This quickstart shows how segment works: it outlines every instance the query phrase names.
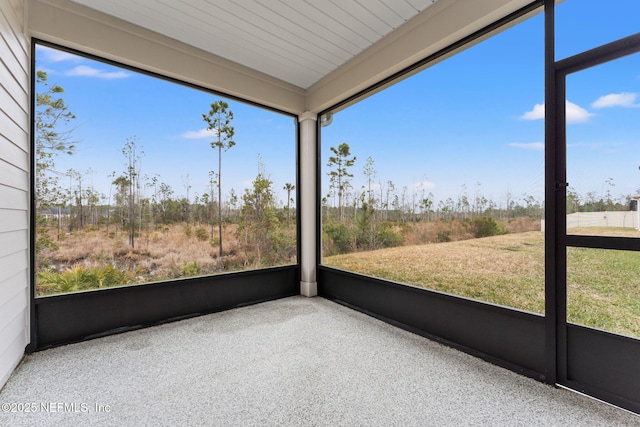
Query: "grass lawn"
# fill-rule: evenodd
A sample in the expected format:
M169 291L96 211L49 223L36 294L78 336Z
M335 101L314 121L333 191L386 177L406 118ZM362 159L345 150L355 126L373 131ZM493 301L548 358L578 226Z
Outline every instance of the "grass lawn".
M408 246L372 251L325 257L323 263L330 266L390 280L538 313L544 313L544 236L542 232L533 231L455 242ZM568 318L571 322L640 338L640 252L576 248L569 248L567 253L568 309Z

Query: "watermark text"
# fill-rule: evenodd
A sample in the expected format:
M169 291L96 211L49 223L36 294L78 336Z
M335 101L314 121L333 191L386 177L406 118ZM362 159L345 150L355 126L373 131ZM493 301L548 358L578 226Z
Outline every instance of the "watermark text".
M48 401L46 402L5 402L0 404L0 411L6 413L80 413L101 412L106 413L111 412L112 408L108 404L80 402L58 402Z

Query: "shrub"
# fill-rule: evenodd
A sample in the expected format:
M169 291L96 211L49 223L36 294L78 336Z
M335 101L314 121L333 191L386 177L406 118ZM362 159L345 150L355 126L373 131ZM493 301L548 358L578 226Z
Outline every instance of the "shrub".
M186 277L195 276L199 275L201 270L200 266L198 265L197 261L189 262L185 262L182 271L182 276Z
M476 238L486 237L498 235L505 234L502 224L497 221L491 217L476 217L465 222L465 225L472 235Z
M437 241L438 243L449 242L451 241L451 230L439 230L437 234Z
M387 223L383 223L378 226L376 232L376 239L378 243L378 246L383 248L400 246L404 244L404 237L401 231L397 230L393 225Z
M52 240L49 234L47 224L46 218L40 215L36 215L36 235L35 250L36 254L40 254L43 250L48 249L52 251L55 251L59 249L58 245Z
M38 294L64 293L106 287L118 286L130 283L134 280L125 272L117 269L111 265L98 266L94 267L85 267L81 265L77 265L72 268L61 272L53 270L42 270L37 273L37 280Z
M51 251L55 251L59 249L59 247L53 240L48 233L47 229L41 229L37 228L37 234L35 246L35 250L36 254L40 254L42 252L46 249L48 249Z
M271 249L269 252L269 262L272 264L280 264L290 262L296 259L297 248L295 230L295 228L278 227L270 233L269 238L270 236Z
M333 247L332 254L342 254L350 252L352 248L352 242L355 236L353 230L347 227L344 223L338 222L332 222L324 224L323 229L326 238L330 239Z
M200 227L195 230L195 235L197 239L201 241L205 241L209 239L209 236L205 228Z

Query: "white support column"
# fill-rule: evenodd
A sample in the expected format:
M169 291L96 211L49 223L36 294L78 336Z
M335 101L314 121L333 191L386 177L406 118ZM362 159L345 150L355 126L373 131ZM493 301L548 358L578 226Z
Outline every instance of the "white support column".
M299 184L300 192L300 209L299 218L301 227L301 294L308 297L317 296L316 265L316 252L317 248L316 237L318 223L316 205L316 169L317 161L316 157L317 137L316 131L317 121L317 114L307 111L299 116L300 134L300 180Z

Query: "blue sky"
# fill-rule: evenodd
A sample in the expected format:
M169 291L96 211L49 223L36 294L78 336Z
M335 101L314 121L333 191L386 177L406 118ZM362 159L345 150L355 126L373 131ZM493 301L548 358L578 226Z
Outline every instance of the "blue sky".
M376 179L384 188L390 179L400 191L406 187L407 196L432 193L436 203L449 197L455 200L464 192L471 199L478 190L498 205L505 207L508 192L515 200L532 195L542 202L544 194L544 120L543 16L540 14L421 72L357 104L335 114L333 123L322 131L323 163L327 163L330 147L346 141L357 158L352 186L359 190L367 182L362 170L368 156L373 157L378 174ZM567 97L568 137L568 181L574 189L583 194L594 191L599 196L610 187L603 185L608 178L613 178L615 195L635 194L640 185L640 55L635 55L569 77ZM567 0L557 8L557 58L561 59L639 31L640 1L607 2L608 10L602 3L588 0ZM328 193L328 181L325 177L324 194Z
M375 160L376 184L392 181L400 193L405 186L408 193L432 192L436 203L449 197L457 199L465 185L469 198L477 191L502 206L508 192L516 199L529 194L542 201L544 190L544 145L543 16L539 15L335 114L333 123L322 131L322 165L326 165L330 147L346 141L357 158L352 186L358 191L367 182L362 170L369 155ZM92 180L97 190L108 194L109 174L126 170L121 150L127 140L135 135L145 154L142 159L142 173L170 184L176 193L184 195L188 175L191 198L208 190L208 171L217 169L217 155L209 146L210 137L202 134L205 125L200 116L221 97L41 47L37 54L37 67L48 72L50 81L65 87L65 100L77 117L78 153L71 157L60 156L56 162L58 169L94 170L84 181ZM604 193L606 179L613 178L615 194L634 194L640 185L640 54L570 76L568 80L568 182L580 193ZM259 155L284 202L283 183L295 181L295 119L238 102L228 101L235 116L236 146L223 155L223 190L226 195L232 187L239 196L257 174ZM620 0L605 4L591 0L567 0L557 7L557 55L559 59L639 31L640 1ZM326 166L323 175L323 195L329 191Z
M141 174L170 185L177 197L186 197L186 184L190 186L189 197L192 202L196 193L200 195L209 191L209 171L218 172L217 150L210 148L210 142L216 138L206 131L206 125L201 116L208 111L210 104L220 99L225 99L234 115L235 139L236 145L222 155L223 200L227 198L231 188L240 197L256 176L261 161L281 201L285 203L286 193L281 190L286 182L295 183L295 121L293 117L234 101L212 94L40 46L37 51L37 68L47 72L49 82L64 87L63 98L76 117L74 135L79 142L74 156L59 155L56 160L56 169L64 173L69 167L82 172L91 171L83 180L85 188L92 181L96 190L108 195L113 171L119 177L126 169L122 148L129 139L135 138L138 149L144 152L141 158ZM148 198L153 191L150 187L145 194Z

